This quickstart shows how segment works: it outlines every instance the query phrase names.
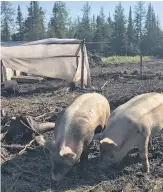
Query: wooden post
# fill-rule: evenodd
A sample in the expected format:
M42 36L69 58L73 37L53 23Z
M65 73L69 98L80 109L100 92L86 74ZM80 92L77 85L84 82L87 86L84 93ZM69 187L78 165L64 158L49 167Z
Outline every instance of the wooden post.
M85 38L82 42L81 47L81 54L82 58L81 69L81 89L85 88L84 87L84 61L85 55L84 57L84 52Z
M142 59L142 55L140 55L140 77L141 81L142 79L143 73L142 75L143 71L143 66Z
M16 75L16 70L13 70L13 73L15 77Z
M1 59L1 83L2 83L7 80L7 74L6 69L3 64Z
M3 83L3 65L1 60L1 83Z

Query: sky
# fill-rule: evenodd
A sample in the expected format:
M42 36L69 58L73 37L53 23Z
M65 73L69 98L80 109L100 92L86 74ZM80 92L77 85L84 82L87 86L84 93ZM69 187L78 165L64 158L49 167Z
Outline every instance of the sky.
M115 8L115 7L118 3L118 1L89 1L89 3L91 6L91 15L95 14L95 15L99 14L101 7L103 7L105 15L108 17L110 11L110 15L113 16ZM81 10L85 2L86 1L66 1L66 6L70 15L73 19L77 17L78 16L82 16L82 12ZM148 5L151 2L154 8L156 15L158 15L162 29L163 29L163 1L146 1L145 4L146 9ZM40 5L46 13L45 16L45 20L46 24L48 22L51 15L52 9L54 5L54 1L39 1ZM16 11L19 4L20 6L24 17L28 16L27 15L27 6L29 5L29 1L12 1L12 3L13 7ZM136 3L136 1L122 1L122 5L124 9L126 17L127 19L130 6L132 7L132 9L133 11Z

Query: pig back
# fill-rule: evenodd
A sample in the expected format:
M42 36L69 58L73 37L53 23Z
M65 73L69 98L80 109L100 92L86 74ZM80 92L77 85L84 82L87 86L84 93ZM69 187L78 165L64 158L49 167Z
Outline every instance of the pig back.
M138 119L142 118L144 116L149 113L153 113L151 112L156 110L154 109L156 108L163 104L163 94L155 93L147 93L145 94L139 95L133 98L124 104L115 109L111 115L110 118L116 118L119 116L126 116L131 118Z
M163 124L163 94L155 93L147 93L141 98L130 104L129 108L126 111L126 116L127 116L133 120L136 124L142 126L140 127L145 128L145 130L144 131L150 134L156 132L162 128Z
M146 130L145 131L153 136L163 128L163 102L161 102L160 105L157 106L151 110L143 116L142 117L140 120L141 123Z
M64 111L56 123L57 128L56 141L57 142L62 144L61 140L66 140L75 142L76 144L81 141L84 141L86 138L91 137L95 130L100 123L103 127L107 120L107 119L110 114L110 108L109 103L105 97L97 93L88 93L80 96Z
M111 115L110 116L109 121L107 127L104 131L104 135L106 134L110 136L111 135L115 135L114 137L118 138L118 132L121 136L122 139L126 134L130 130L134 132L135 130L142 131L141 129L143 128L147 129L144 131L152 132L154 133L157 128L161 129L163 118L163 94L155 93L147 93L145 94L139 95L133 98L113 111Z
M85 94L78 98L67 110L68 114L72 121L72 123L80 123L87 126L86 127L87 131L89 130L87 129L94 129L99 125L105 126L103 125L106 123L107 119L110 114L110 108L108 100L102 95L97 93L87 93L89 94Z

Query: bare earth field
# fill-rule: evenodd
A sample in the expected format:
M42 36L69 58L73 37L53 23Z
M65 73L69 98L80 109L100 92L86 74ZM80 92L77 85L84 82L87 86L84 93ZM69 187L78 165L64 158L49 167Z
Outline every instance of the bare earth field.
M62 182L55 184L51 181L51 176L50 171L51 169L48 151L35 145L33 150L29 150L22 155L17 155L16 153L12 153L5 148L1 148L1 152L6 159L1 159L1 180L2 192L61 192L63 191L88 192L163 192L163 131L153 138L153 151L149 151L150 168L151 172L149 175L143 174L141 171L142 166L139 158L137 149L132 150L118 166L108 168L104 171L99 170L97 167L97 162L99 153L98 144L96 143L91 147L90 152L89 161L86 165L77 164L66 176ZM146 62L143 70L145 75L150 76L150 79L140 80L136 74L136 69L139 73L139 64L133 64L109 65L107 68L97 67L91 69L92 85L96 87L101 87L107 80L108 82L102 93L109 100L112 110L124 103L137 94L148 92L163 92L163 61L159 60L154 61ZM1 104L5 109L7 113L7 118L3 119L1 123L3 125L13 116L20 114L23 115L30 115L35 117L55 109L56 108L63 108L67 106L78 96L82 94L82 92L76 91L70 91L66 88L68 84L64 81L58 80L53 80L38 84L21 84L21 93L19 97L1 97ZM52 132L46 132L45 137L51 138L54 133ZM50 121L55 121L57 116L56 114ZM41 121L46 120L42 118Z

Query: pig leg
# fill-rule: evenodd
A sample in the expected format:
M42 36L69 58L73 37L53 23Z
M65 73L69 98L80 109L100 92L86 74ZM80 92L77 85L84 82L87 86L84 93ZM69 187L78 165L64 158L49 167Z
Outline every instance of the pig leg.
M144 139L143 137L139 144L139 155L142 161L143 165L143 171L147 173L149 173L149 166L150 168L148 157L148 148L149 140L149 136L146 136Z
M89 149L89 147L85 147L85 148L82 153L80 159L81 162L88 161Z
M84 148L80 158L81 162L84 161L88 161L89 149L93 141L94 136L95 135L91 133L87 138L85 141L84 146Z
M149 148L152 152L153 151L152 138L150 138L149 141Z

